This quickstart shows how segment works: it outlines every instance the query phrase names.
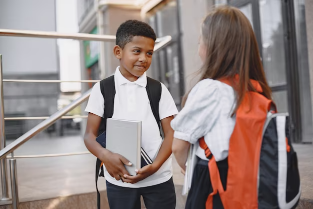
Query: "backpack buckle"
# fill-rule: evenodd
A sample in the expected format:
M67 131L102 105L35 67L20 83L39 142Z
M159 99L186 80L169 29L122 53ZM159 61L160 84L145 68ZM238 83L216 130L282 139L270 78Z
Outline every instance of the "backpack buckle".
M203 137L199 139L199 144L201 148L205 151L205 155L209 160L212 159L213 155L205 142L204 137Z
M213 155L210 150L211 149L207 148L205 150L205 154L208 159L211 160L213 156Z

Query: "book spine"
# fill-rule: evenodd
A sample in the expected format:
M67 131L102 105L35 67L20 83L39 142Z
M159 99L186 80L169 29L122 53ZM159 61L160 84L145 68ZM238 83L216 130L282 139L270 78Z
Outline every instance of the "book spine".
M141 167L141 147L142 131L142 122L138 123L138 139L137 143L138 141L137 145L138 143L137 152L137 169L139 170Z

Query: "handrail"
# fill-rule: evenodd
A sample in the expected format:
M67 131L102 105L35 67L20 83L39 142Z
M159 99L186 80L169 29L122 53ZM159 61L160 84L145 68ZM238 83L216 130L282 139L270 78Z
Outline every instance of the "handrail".
M51 125L57 120L76 107L86 100L90 96L91 90L90 88L88 91L78 98L64 108L58 111L51 116L47 119L43 121L29 131L24 134L20 137L4 148L0 151L0 159L6 158L5 157L5 156L12 152L24 143L30 139L41 131L45 129Z
M61 33L57 32L41 31L21 30L4 29L0 29L0 36L20 37L41 38L46 38L57 39L55 38L68 39L82 40L93 41L114 41L116 40L116 36L112 35L101 35L97 34L77 33ZM162 41L158 38L155 43Z
M4 120L12 120L10 121L15 120L42 120L47 119L50 117L48 116L44 116L40 117L5 117ZM75 115L71 116L63 116L59 119L68 119L83 118L83 119L87 118L87 115Z
M165 36L161 38L158 38L156 41L157 43L154 48L154 52L158 52L160 50L164 47L168 45L169 45L172 40L172 37L170 36Z
M98 41L113 41L117 38L116 37L112 35L105 35L77 33L63 33L53 32L41 31L21 30L1 29L0 30L0 36L21 37L43 38L49 38L56 39L54 38L71 39L81 40Z
M63 116L68 112L76 107L86 100L90 96L91 90L90 89L77 99L67 106L40 123L32 129L27 132L10 144L4 148L0 152L0 159L4 158L10 153L17 149L17 148L37 134L51 125L57 120ZM32 37L55 38L73 38L83 40L95 40L95 39L99 40L99 36L102 41L105 41L106 36L96 35L84 35L80 34L72 35L65 36L64 34L53 33L33 31L23 32L15 30L6 30L0 29L0 36L15 36ZM166 36L158 39L159 43L155 45L154 50L156 52L169 44L172 40L171 36ZM7 31L11 31L10 33Z
M26 80L10 79L3 79L3 82L11 82L28 83L61 83L70 82L74 83L72 82L81 83L95 83L101 81L99 80L72 80L74 81L66 80Z
M52 154L35 155L24 155L16 156L14 155L13 157L11 156L6 157L9 159L10 158L18 159L16 158L38 158L55 157L70 156L81 155L90 154L92 153L85 151L87 152L82 152L68 153Z
M2 60L2 56L0 53L0 149L2 149L6 146L5 133L5 126L3 118L4 118L4 110L3 91L3 84L2 79L3 79ZM0 160L0 164L1 170L0 172L2 189L2 199L0 200L8 200L9 198L8 190L7 173L7 164L6 160Z

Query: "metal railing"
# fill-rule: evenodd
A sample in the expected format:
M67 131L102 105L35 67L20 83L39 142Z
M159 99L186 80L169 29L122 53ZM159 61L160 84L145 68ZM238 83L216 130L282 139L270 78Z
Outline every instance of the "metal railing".
M5 117L4 120L42 120L47 119L50 117L48 116L43 116L41 117ZM87 115L75 115L73 116L62 116L61 119L67 119L82 118L87 118Z
M88 117L84 115L66 116L64 115L82 103L87 100L90 95L91 91L90 89L64 108L58 111L49 117L48 116L38 117L4 117L3 85L3 82L37 83L51 83L74 82L88 83L93 82L98 82L98 80L85 80L73 81L51 80L27 80L3 79L2 59L2 55L0 55L0 156L1 168L2 202L7 202L10 200L8 191L7 168L6 160L9 158L11 187L12 205L13 209L17 209L19 206L18 185L17 178L17 172L16 159L21 158L33 158L56 157L89 154L89 152L63 153L59 154L32 155L18 156L14 156L12 152L43 130L49 127L59 119L80 118L84 118ZM50 38L55 39L59 38L66 39L87 40L104 42L105 41L114 41L116 36L103 35L81 34L82 33L72 34L59 33L53 32L31 31L12 30L0 29L0 36L26 37L41 38ZM18 138L6 147L5 140L5 131L4 120L33 120L35 119L40 120L45 120ZM172 40L171 36L166 36L161 38L157 39L154 51L157 51L168 45ZM6 156L10 154L11 152L11 156Z
M26 155L14 156L16 155L12 156L8 156L7 158L40 158L53 157L57 157L70 156L81 155L90 154L90 152L86 151L87 152L82 152L66 153L52 154L36 155Z
M3 79L3 82L12 82L29 83L56 83L71 82L78 83L76 82L83 83L95 83L101 80L79 80L73 81L57 80L24 80L8 79Z
M2 79L3 81L2 64L2 57L0 54L0 147L1 151L6 146L5 133L4 114L4 110L3 91L3 84ZM2 160L0 161L1 167L1 175L2 195L2 201L6 201L9 200L8 188L7 173L7 167L6 160Z
M99 35L95 34L75 33L64 33L52 32L40 31L20 30L4 29L0 29L0 36L21 37L45 38L58 39L58 38L63 39L73 39L77 40L96 41L115 41L116 37L112 35ZM161 42L163 38L162 38L158 38L155 43L157 43ZM166 36L165 38L171 36Z

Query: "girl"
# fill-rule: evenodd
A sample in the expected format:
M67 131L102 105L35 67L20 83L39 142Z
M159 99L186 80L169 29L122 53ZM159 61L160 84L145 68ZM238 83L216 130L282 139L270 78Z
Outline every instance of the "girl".
M227 161L229 145L229 140L234 129L235 123L235 115L236 111L242 102L246 91L256 91L250 79L257 81L262 89L262 95L268 99L271 99L271 90L267 83L261 61L256 38L251 25L249 21L241 11L233 7L225 6L216 9L206 17L202 24L199 48L198 52L203 64L200 70L201 74L200 80L184 98L183 103L184 107L171 123L171 125L175 132L172 150L181 168L184 170L190 144L194 144L198 161L195 167L191 185L186 204L186 208L200 209L204 208L209 195L212 191L212 189L208 167L208 160L203 149L199 145L199 139L203 136L205 142L209 148L217 163L224 190L226 185L228 165ZM213 197L214 208L224 208L217 192ZM220 82L222 80L228 80L230 85Z

